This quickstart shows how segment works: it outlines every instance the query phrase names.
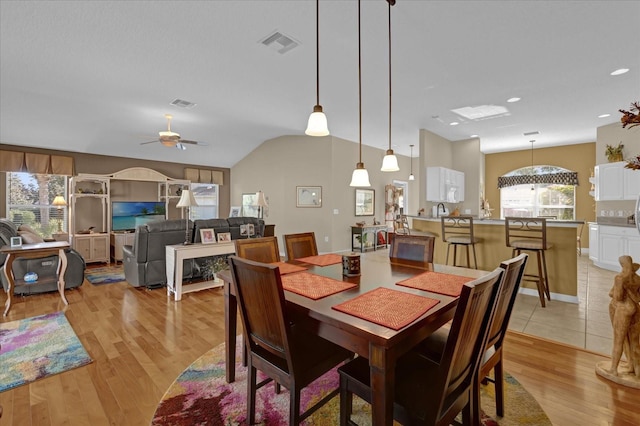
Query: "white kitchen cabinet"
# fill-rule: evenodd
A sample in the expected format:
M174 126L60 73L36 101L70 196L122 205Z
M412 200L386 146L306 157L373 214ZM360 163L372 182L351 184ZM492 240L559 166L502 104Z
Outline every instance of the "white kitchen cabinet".
M464 173L462 172L442 167L427 167L426 174L426 197L427 201L456 203L464 201L465 183Z
M596 266L617 272L621 271L619 260L620 255L630 255L636 263L640 260L640 235L634 227L627 227L600 225L595 225L597 228L597 235L598 239L593 243L591 239L592 231L592 226L590 226L590 257ZM597 243L598 247L596 253L592 253L591 246Z
M597 261L599 258L599 225L596 223L589 223L589 258L593 261Z
M595 167L595 201L622 200L636 200L640 192L640 172L624 168L625 162L621 162L601 164Z

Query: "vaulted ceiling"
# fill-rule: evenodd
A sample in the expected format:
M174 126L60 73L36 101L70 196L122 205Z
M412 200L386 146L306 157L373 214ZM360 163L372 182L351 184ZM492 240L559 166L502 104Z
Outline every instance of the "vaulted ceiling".
M204 165L231 167L268 138L303 133L316 99L315 1L0 1L0 143ZM640 57L637 42L640 14L640 1L398 1L392 9L392 144L397 153L409 155L409 144L417 144L419 129L426 129L453 141L479 136L483 153L527 149L534 138L538 147L596 141L596 127L619 121L619 108L627 109L640 95ZM357 1L320 0L320 98L333 136L358 141L358 84ZM362 143L386 150L388 142L388 6L385 0L362 1ZM191 140L206 142L209 146L190 146L184 152L155 143L140 145L156 138L166 128L165 113L173 114L172 130ZM507 108L492 118L464 118L451 110L479 106ZM283 53L261 42L276 31L299 45ZM181 108L169 104L177 98L197 104L192 108ZM612 70L630 68L628 73L611 77ZM506 103L512 97L522 98L519 102Z

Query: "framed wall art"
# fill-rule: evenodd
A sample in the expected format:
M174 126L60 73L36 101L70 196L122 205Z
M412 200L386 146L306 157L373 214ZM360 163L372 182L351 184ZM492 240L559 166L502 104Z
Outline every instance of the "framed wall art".
M371 189L355 189L355 216L374 216L375 212L375 190Z
M301 207L305 208L308 207L317 208L322 206L322 186L296 186L296 207Z

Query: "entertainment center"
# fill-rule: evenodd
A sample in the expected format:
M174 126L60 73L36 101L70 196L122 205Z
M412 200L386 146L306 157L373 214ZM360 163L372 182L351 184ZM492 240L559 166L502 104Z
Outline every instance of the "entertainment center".
M100 262L109 263L111 258L117 262L123 260L122 247L133 243L135 226L157 220L182 218L183 210L176 207L181 191L190 187L190 180L174 179L149 168L129 168L114 173L105 175L89 174L80 174L71 178L69 186L69 231L72 247L82 255L87 263Z

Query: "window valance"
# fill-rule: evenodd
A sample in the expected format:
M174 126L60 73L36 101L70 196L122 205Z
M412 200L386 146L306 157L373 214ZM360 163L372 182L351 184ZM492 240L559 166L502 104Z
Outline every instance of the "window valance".
M189 180L193 183L211 183L221 185L223 185L223 172L214 170L206 169L185 168L185 179Z
M529 175L502 176L498 178L498 188L501 188L525 184L549 184L572 185L579 185L578 180L578 172L561 172L559 173L537 174Z
M74 161L73 157L55 155L31 153L26 152L0 150L0 171L7 172L25 172L37 174L51 174L72 176L74 173Z

